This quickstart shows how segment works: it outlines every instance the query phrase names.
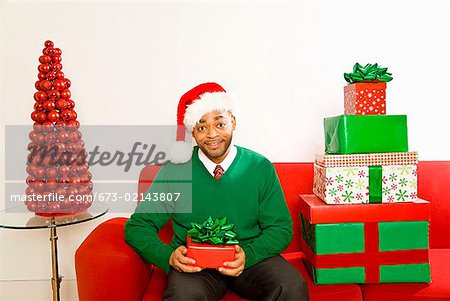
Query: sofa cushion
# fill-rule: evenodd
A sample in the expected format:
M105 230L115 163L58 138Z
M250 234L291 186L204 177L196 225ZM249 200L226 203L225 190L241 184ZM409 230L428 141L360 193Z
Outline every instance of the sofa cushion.
M425 301L438 300L450 300L450 271L449 267L450 259L450 249L430 249L431 275L432 282L429 284L380 284L360 285L363 295L365 301L386 301L415 300Z
M450 224L448 219L450 215L450 207L448 204L450 197L450 161L421 161L418 165L418 197L431 202L430 241L430 248L450 248Z

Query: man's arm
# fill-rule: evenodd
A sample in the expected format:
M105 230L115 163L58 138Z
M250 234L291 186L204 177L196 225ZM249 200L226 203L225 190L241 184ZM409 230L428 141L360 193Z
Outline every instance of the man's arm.
M269 161L265 161L262 168L264 175L261 190L261 197L259 207L259 225L262 231L259 237L255 238L251 243L243 247L246 257L245 269L250 267L263 260L280 254L289 245L293 235L291 215L285 201L284 195L277 175L274 166Z
M166 202L154 201L150 198L156 193L156 195L169 193L170 189L170 185L167 180L170 178L165 166L163 166L158 173L149 189L146 193L135 211L127 222L124 229L125 233L125 241L145 260L156 265L167 272L169 271L169 259L174 249L170 246L162 242L158 236L159 231L169 220L172 215L174 208L171 203Z

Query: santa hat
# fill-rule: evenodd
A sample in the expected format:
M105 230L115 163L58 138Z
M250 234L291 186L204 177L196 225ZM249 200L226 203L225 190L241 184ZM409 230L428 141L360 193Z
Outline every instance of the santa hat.
M186 142L186 134L191 134L194 127L203 115L215 111L224 112L228 111L233 113L234 111L233 101L223 88L217 83L210 82L201 84L186 92L181 98L178 105L177 116L177 128L176 141L169 151L169 158L171 162L179 164L188 162L190 160L192 153L192 142Z

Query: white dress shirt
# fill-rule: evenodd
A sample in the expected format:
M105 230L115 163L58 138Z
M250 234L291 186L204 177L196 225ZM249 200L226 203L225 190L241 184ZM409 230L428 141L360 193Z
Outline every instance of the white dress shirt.
M211 175L214 176L214 171L217 165L219 165L223 168L224 172L224 174L231 165L237 154L237 149L235 145L231 144L230 146L230 150L228 154L222 162L218 164L210 160L199 147L198 150L198 156L200 160Z

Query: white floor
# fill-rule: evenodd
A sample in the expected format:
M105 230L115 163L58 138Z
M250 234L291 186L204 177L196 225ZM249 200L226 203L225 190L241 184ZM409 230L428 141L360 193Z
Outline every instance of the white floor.
M15 301L47 301L52 300L52 292L50 279L46 280L0 280L0 300ZM76 283L76 279L63 279L60 291L62 301L78 301Z

